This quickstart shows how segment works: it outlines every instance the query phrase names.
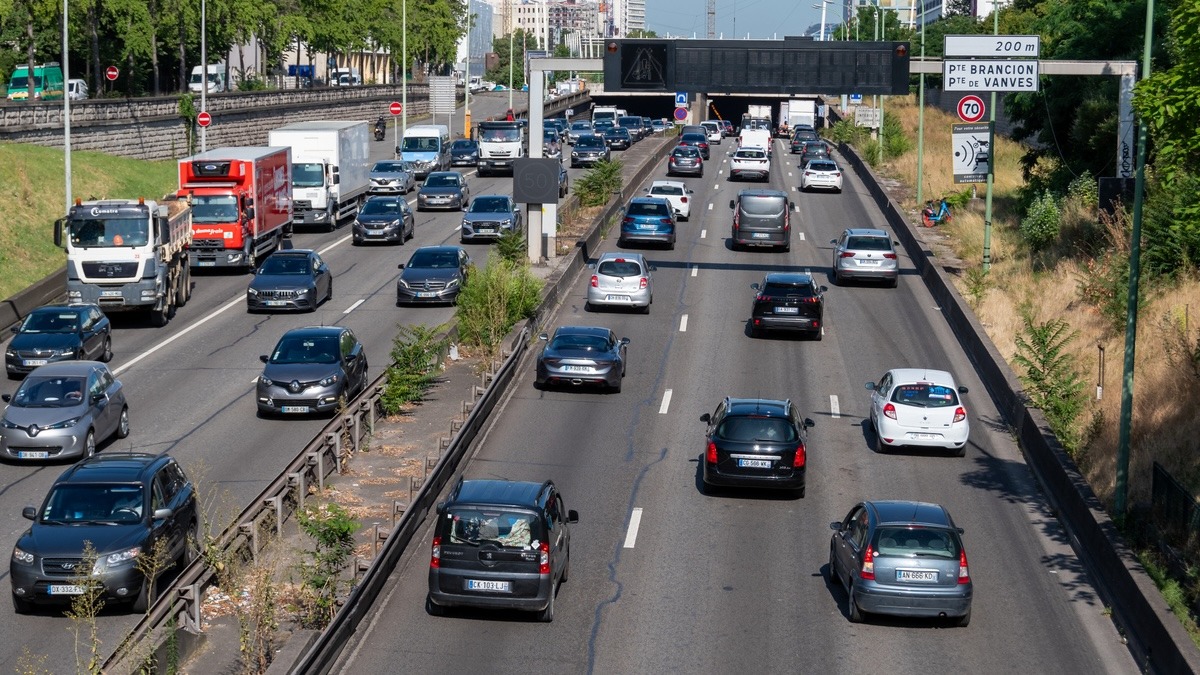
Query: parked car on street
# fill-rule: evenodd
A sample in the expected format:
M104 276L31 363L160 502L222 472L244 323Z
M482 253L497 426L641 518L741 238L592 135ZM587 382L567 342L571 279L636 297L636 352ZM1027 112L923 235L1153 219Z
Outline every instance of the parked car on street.
M539 388L568 384L576 386L585 384L602 386L615 393L620 393L626 368L625 361L628 338L617 338L615 333L607 328L591 326L563 326L556 329L552 337L546 333L539 334L539 339L546 343L537 358L535 384Z
M258 268L248 286L246 295L247 311L281 310L314 311L320 303L332 299L332 271L316 251L309 249L285 249L276 251L266 258Z
M69 305L47 305L32 310L22 321L11 328L13 335L5 350L5 363L8 377L15 380L48 363L67 360L93 360L107 362L112 359L111 322L96 304L73 304Z
M361 343L349 328L334 325L305 327L289 330L280 339L270 354L261 355L260 359L265 365L256 385L257 412L262 416L336 413L344 408L367 387L369 380L367 356Z
M407 262L397 265L402 271L397 281L397 305L436 303L454 303L467 280L471 266L471 258L461 246L443 245L421 247L414 252Z
M54 460L92 457L99 445L111 437L126 438L130 432L128 407L122 382L114 377L106 365L96 361L63 361L42 366L29 373L14 394L3 394L0 398L8 404L0 421L0 450L6 460Z

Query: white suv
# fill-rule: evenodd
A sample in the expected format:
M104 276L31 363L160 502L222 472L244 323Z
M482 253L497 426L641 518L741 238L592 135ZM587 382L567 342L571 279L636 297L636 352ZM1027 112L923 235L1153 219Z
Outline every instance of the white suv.
M609 252L601 255L595 264L587 292L587 300L584 310L591 311L600 306L636 307L643 313L648 313L652 302L652 267L641 253Z
M770 166L770 157L766 148L751 146L744 146L739 148L730 156L730 179L747 178L753 178L765 181L769 180Z
M678 181L667 181L661 180L652 182L646 190L649 196L664 198L670 203L679 220L685 221L690 219L690 201L688 195L694 192L686 187L685 183Z

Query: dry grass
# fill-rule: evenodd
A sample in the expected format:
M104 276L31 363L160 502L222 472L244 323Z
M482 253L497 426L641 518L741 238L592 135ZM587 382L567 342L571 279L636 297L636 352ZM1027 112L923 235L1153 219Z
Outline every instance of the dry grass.
M1081 375L1092 386L1089 406L1078 422L1086 443L1076 457L1099 498L1111 504L1115 482L1115 450L1117 446L1124 351L1124 333L1115 333L1095 308L1080 300L1079 287L1088 272L1079 248L1098 230L1095 214L1071 205L1064 210L1064 256L1053 260L1031 256L1016 232L1021 214L1015 212L1016 193L1023 183L1020 165L1021 146L999 136L996 141L992 263L986 290L975 310L1002 354L1009 358L1015 353L1014 339L1020 329L1022 308L1027 306L1037 322L1063 317L1078 334L1071 346ZM1153 287L1140 314L1136 350L1130 482L1130 502L1149 500L1152 462L1159 461L1174 475L1196 487L1200 480L1200 418L1192 413L1200 403L1200 383L1193 371L1175 366L1168 357L1168 344L1179 341L1183 315L1195 314L1186 330L1194 345L1200 333L1200 281L1190 279L1168 287ZM926 109L925 194L928 199L964 189L953 184L950 127L954 119L938 109ZM958 209L953 222L940 228L949 238L948 243L969 269L980 267L983 248L983 215L968 209ZM916 150L886 163L883 173L910 186L915 186ZM915 141L918 125L915 99L888 99L888 107ZM1105 349L1105 370L1100 379L1098 345ZM965 272L954 279L960 291L967 295ZM1095 384L1103 384L1103 399L1095 400ZM915 209L910 188L907 208Z

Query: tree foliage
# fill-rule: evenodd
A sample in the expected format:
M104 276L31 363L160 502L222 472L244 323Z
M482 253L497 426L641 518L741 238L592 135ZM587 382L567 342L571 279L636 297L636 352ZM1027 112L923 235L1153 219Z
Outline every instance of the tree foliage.
M509 67L510 61L513 66L511 73L512 81L512 87L519 90L526 84L524 68L526 50L536 50L540 49L538 40L536 36L528 33L521 28L517 28L512 34L511 38L507 35L494 38L493 43L493 50L498 58L496 67L488 70L484 78L509 87L510 72ZM509 50L510 41L512 46L511 55Z
M1157 70L1137 84L1135 91L1134 105L1139 117L1146 122L1154 140L1154 156L1157 172L1166 184L1171 184L1181 172L1200 172L1200 133L1200 68L1200 2L1181 2L1171 14L1169 31L1163 43L1169 58L1169 67Z

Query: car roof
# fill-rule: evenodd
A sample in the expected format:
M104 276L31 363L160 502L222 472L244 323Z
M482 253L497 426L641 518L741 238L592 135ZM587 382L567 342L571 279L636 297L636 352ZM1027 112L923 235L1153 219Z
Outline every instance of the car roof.
M435 171L429 173L427 177L447 175L454 176L461 176L460 172L454 171Z
M95 455L70 467L59 476L54 484L69 483L104 483L141 481L149 469L156 469L161 465L171 461L170 456L165 454L143 453L134 452L126 453L115 452Z
M639 253L616 251L603 252L597 260L597 263L609 260L635 260L643 262L645 261L643 254Z
M670 206L669 202L665 197L642 196L635 197L630 200L630 205L635 204L665 204Z
M744 146L740 146L736 149L734 155L744 150L753 150L761 152L768 152L767 149L760 146L751 146L748 145Z
M894 381L898 383L915 383L920 382L952 387L956 386L952 375L948 371L919 368L898 368L890 371Z
M681 181L660 180L656 180L651 182L650 188L659 187L676 187L685 188L686 184Z
M920 524L947 527L955 527L946 508L938 504L914 501L900 500L885 500L883 501L871 501L864 503L875 512L878 524Z
M102 363L95 361L78 360L70 361L53 362L36 368L31 375L53 377L86 377L96 366L105 367Z
M333 325L325 326L310 326L292 329L285 332L284 336L297 337L320 337L337 336L347 329L344 327Z
M463 250L463 247L455 245L431 245L419 247L413 253L427 251L441 252L448 251L457 252Z
M749 197L781 197L786 199L788 194L780 190L761 188L756 188L754 189L743 189L738 194L738 198Z
M550 480L543 483L492 479L482 479L478 480L462 480L452 493L451 501L446 504L451 505L467 503L480 504L488 504L523 507L537 507L541 495L550 483Z
M312 249L292 248L290 249L280 249L273 252L267 257L306 257L316 252Z
M607 338L611 332L609 328L593 326L561 326L555 330L554 335L579 335L600 337Z
M92 303L76 303L72 304L64 304L46 305L35 308L29 312L29 314L68 311L77 311L99 306Z
M728 398L726 415L762 415L766 416L781 415L786 415L788 409L791 404L790 400L786 399L746 398Z
M773 272L766 274L765 279L767 283L791 285L806 285L814 282L813 276L809 273L785 272Z
M889 238L889 236L884 230L872 228L847 228L844 233L849 236L855 236L876 237Z

